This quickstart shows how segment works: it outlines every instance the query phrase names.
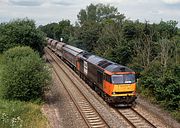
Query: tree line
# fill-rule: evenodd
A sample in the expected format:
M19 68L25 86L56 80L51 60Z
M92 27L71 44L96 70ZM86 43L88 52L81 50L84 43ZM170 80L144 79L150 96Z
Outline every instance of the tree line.
M138 88L141 94L151 98L155 102L159 103L166 109L172 112L177 119L180 120L180 116L179 112L180 108L180 63L180 30L177 26L178 22L173 20L167 21L162 20L158 23L149 23L149 21L146 21L143 23L138 20L134 21L127 19L125 15L120 13L116 7L108 5L100 4L91 4L84 9L81 9L77 16L78 20L73 26L69 20L63 20L58 23L53 23L38 27L49 36L48 37L59 40L63 38L66 43L70 44L83 49L100 56L113 61L130 67L136 71L140 73L140 79L138 83L139 88Z
M27 18L23 19L18 19L3 23L0 24L0 53L2 53L10 48L12 48L18 46L29 46L35 50L36 51L38 51L42 56L45 39L45 35L43 32L36 28L35 21Z
M0 62L0 99L16 100L27 101L41 101L44 89L50 82L51 78L50 74L49 69L41 57L43 54L43 49L45 45L45 34L39 29L37 29L34 21L26 18L24 19L19 19L13 20L9 22L3 23L0 24L0 55L2 56Z
M41 104L43 100L44 91L51 82L51 73L48 67L43 59L39 55L43 55L43 49L45 42L45 34L36 27L35 21L26 18L24 19L15 19L4 23L0 23L0 128L28 128L33 127L44 128L47 124L47 120L41 112Z

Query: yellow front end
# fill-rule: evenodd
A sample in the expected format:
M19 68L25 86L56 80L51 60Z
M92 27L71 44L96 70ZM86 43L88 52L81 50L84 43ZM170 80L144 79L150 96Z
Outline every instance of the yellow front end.
M116 84L115 83L114 88L112 92L112 96L135 96L136 94L136 84L134 83L132 84Z

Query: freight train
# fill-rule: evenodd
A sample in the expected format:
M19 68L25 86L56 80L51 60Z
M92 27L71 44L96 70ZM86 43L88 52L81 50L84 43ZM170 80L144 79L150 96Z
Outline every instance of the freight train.
M69 65L70 65L70 67L74 69L81 78L87 82L89 86L90 86L107 102L111 104L114 104L131 105L135 102L136 96L136 85L135 72L129 68L125 66L116 63L103 58L89 53L86 51L75 47L56 40L50 39L52 38L47 38L47 46Z

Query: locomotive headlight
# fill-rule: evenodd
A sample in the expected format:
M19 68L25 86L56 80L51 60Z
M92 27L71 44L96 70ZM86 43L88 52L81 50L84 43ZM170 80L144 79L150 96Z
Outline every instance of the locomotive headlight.
M112 92L112 94L115 94L115 92Z

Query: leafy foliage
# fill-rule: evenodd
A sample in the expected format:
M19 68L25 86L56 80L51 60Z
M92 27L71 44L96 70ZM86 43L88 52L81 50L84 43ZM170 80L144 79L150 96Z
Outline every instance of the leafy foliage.
M48 37L55 39L60 41L61 38L63 38L63 41L67 42L71 36L72 32L71 32L73 28L72 25L71 25L69 20L63 20L58 23L54 23L48 24L45 26L39 26L40 30L41 30L46 33Z
M117 21L124 19L125 17L124 15L119 13L117 9L113 6L101 4L93 5L95 4L91 4L85 9L81 9L78 15L77 16L80 24L82 25L86 22L92 21L97 22L102 22L109 19L113 19Z
M170 66L172 67L165 70L164 71L162 67L163 66L155 64L157 65L153 65L153 67L149 68L149 70L143 72L143 76L141 79L141 84L142 84L144 89L148 89L149 90L149 94L147 95L155 95L156 100L170 110L179 110L180 108L180 97L179 93L180 89L180 80L179 82L180 77L178 75L176 71L179 70L180 67L178 66Z
M44 41L45 37L43 33L43 32L36 28L34 21L27 19L21 19L23 20L17 19L19 20L14 20L10 22L6 23L4 23L0 24L0 53L7 50L8 49L17 46L29 46L35 50L36 50L40 53L44 52L43 51Z
M0 105L1 103L0 112L0 127L3 128L25 128L23 127L30 128L42 128L47 127L47 121L44 115L42 115L41 110L41 106L36 104L25 102L15 101L11 101L0 99Z
M43 88L47 86L50 79L49 72L47 67L40 58L38 54L33 51L30 47L16 47L11 49L10 49L4 53L3 65L3 69L1 77L1 82L3 90L3 97L7 99L15 99L25 101L33 100L37 100L41 97L43 92Z

